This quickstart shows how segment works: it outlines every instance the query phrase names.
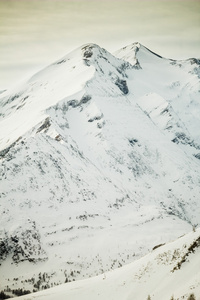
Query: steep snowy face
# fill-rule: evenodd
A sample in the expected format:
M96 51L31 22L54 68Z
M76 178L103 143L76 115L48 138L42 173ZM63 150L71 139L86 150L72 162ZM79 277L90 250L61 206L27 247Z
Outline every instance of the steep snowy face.
M84 84L94 75L94 68L86 66L82 57L82 49L78 49L59 60L35 75L26 83L18 89L14 90L11 94L7 93L7 95L3 94L4 96L1 101L1 136L0 134L1 147L7 146L29 130L38 123L45 119L45 109L60 101L66 97L82 91Z
M105 50L94 44L88 44L79 48L36 74L25 84L12 92L4 93L1 102L1 112L0 116L2 129L0 135L1 148L8 146L35 125L45 118L44 111L53 105L69 97L77 97L84 96L84 89L89 81L96 76L95 81L98 88L99 92L108 95L109 92L114 95L119 94L119 91L125 94L129 92L124 78L123 71L129 64L114 57ZM109 81L112 83L111 86L105 84ZM10 125L11 121L15 123L15 126ZM79 93L78 96L73 95Z
M148 99L155 98L152 94L157 94L166 100L177 116L186 126L189 133L190 137L200 144L200 133L198 129L200 126L200 117L199 113L200 107L199 97L200 75L200 65L198 59L190 59L183 61L177 61L163 58L145 47L138 43L134 43L117 51L115 54L118 57L128 61L134 65L141 68L137 71L133 71L132 73L134 77L134 83L132 86L136 101L146 94L150 98ZM152 100L154 104L156 100ZM185 131L184 133L188 135Z
M1 213L0 223L1 233L1 249L0 253L2 286L7 286L10 282L19 288L19 281L11 280L20 274L21 287L38 290L45 286L70 280L91 276L120 266L145 253L156 244L168 241L188 230L192 224L199 223L200 201L200 151L199 128L200 124L198 61L190 60L179 63L159 57L138 43L119 50L117 57L95 44L86 44L51 65L35 75L26 83L11 93L4 92L0 100L1 111L0 130L0 165ZM45 280L41 281L40 276L45 273Z

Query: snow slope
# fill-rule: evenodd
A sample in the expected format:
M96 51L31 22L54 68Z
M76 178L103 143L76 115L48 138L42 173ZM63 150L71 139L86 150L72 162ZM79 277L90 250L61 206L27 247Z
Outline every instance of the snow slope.
M194 59L178 62L162 58L136 42L113 55L93 43L82 46L33 76L28 82L12 91L5 91L0 99L0 191L0 239L0 288L10 287L37 290L70 281L97 275L126 264L144 255L157 244L167 242L191 230L191 226L200 222L200 142L199 61Z
M198 129L200 125L199 112L200 107L199 98L200 74L200 59L190 59L183 61L177 61L163 58L160 56L154 53L145 47L138 43L133 43L133 44L123 48L116 52L115 55L131 63L135 63L136 67L135 76L134 80L133 91L137 99L147 94L157 94L166 100L170 108L174 110L180 120L184 123L192 138L194 138L200 144L200 133Z
M119 269L115 270L93 278L65 284L40 292L21 297L22 300L41 299L46 299L50 300L56 299L63 300L68 299L73 300L84 299L88 299L117 300L129 300L133 299L137 300L146 299L150 296L152 300L169 300L172 296L176 299L187 299L189 295L194 294L196 300L200 300L200 271L199 267L200 259L200 229L195 232L190 233L166 245L157 248L144 257Z

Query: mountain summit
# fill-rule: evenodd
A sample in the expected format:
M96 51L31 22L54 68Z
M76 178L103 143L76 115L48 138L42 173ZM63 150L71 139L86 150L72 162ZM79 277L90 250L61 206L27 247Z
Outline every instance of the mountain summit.
M0 229L0 251L1 273L0 280L2 287L23 288L35 291L68 281L96 275L121 266L145 254L156 245L167 242L190 230L195 225L200 223L200 104L199 100L200 82L199 59L180 61L162 58L137 42L112 54L95 44L87 44L77 49L33 76L26 83L12 91L4 92L0 99L0 186L1 194Z

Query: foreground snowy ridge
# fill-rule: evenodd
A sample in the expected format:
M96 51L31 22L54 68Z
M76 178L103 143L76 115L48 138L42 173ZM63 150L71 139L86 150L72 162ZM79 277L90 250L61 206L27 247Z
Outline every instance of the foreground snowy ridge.
M90 279L78 281L73 283L69 283L40 292L26 296L21 297L20 299L29 300L34 299L38 300L43 299L53 300L55 299L64 300L68 299L73 300L101 299L102 300L129 300L133 299L137 300L148 299L148 294L154 300L170 300L172 296L176 299L188 299L189 295L194 294L196 300L200 300L200 270L199 266L200 248L200 231L198 228L197 232L193 232L186 235L173 242L163 246L158 245L156 249L144 257L128 265L121 268Z
M0 290L11 289L16 295L16 289L36 291L55 286L62 283L98 275L117 268L138 259L150 251L156 245L166 243L190 231L193 226L200 223L200 77L199 59L190 59L183 61L168 60L157 55L137 42L118 51L113 55L95 44L87 44L77 49L33 76L26 83L19 87L1 94L0 103L0 251Z

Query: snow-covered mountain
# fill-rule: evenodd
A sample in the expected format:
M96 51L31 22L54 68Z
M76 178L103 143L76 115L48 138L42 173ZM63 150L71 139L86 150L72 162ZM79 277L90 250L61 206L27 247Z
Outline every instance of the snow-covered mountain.
M192 226L200 223L200 75L199 60L174 61L160 57L137 42L118 51L113 55L93 43L84 45L33 76L28 82L11 91L5 91L0 97L0 188L1 192L0 233L0 290L8 286L13 289L37 290L70 281L90 277L119 267L144 255L156 245L167 242L191 230Z
M155 300L186 299L200 299L200 270L199 266L200 248L200 231L196 232L192 232L166 245L157 245L153 251L147 255L121 268L90 279L81 280L76 282L64 284L44 291L25 296L19 299L26 300L34 299L39 300L53 300L55 299L64 300L68 299L73 300L86 299L101 300L139 300L143 299L146 300L150 299Z

